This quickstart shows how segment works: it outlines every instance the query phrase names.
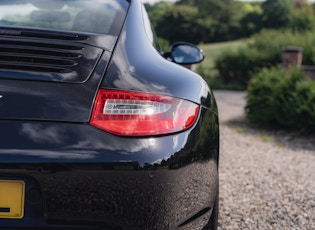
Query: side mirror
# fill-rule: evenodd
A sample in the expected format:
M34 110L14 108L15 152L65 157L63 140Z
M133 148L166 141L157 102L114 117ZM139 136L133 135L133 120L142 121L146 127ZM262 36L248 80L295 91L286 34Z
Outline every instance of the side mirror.
M195 45L190 43L184 42L176 42L171 45L167 56L174 62L178 64L184 65L188 65L195 64L202 62L204 59L205 55L203 51Z

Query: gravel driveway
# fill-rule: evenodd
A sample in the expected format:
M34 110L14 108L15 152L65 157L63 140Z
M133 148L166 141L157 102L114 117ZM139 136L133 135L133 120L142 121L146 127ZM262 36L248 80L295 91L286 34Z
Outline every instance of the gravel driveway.
M247 126L244 122L244 114L245 92L214 91L218 104L220 116L221 147L220 158L220 202L219 229L288 229L315 230L315 140L302 138L296 135L283 132L256 130Z

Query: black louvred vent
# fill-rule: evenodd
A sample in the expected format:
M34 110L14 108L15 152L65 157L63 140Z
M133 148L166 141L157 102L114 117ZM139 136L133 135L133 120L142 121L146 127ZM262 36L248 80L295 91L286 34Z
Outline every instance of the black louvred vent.
M75 42L69 43L65 42L59 43L51 39L34 41L30 41L30 39L22 39L0 38L0 78L28 79L35 80L57 81L70 82L83 82L89 77L93 70L102 53L102 49Z

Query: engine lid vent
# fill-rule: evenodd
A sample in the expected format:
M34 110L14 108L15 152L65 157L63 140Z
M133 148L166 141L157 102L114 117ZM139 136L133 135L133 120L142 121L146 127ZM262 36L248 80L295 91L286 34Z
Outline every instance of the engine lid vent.
M103 50L99 48L80 43L70 42L59 42L49 39L39 39L35 40L7 37L0 38L0 78L33 80L56 81L78 83L83 82L89 77L102 54Z

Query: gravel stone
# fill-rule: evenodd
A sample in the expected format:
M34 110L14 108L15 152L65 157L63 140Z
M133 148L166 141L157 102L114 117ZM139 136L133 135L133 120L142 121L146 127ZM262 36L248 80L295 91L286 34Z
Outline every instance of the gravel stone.
M220 197L219 230L252 229L262 229L315 230L315 141L310 138L303 138L298 135L279 131L262 132L249 127L244 120L244 110L246 93L220 90L214 92L218 103L220 122L220 139L221 143L219 172L220 178Z

